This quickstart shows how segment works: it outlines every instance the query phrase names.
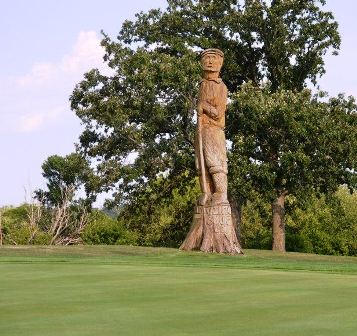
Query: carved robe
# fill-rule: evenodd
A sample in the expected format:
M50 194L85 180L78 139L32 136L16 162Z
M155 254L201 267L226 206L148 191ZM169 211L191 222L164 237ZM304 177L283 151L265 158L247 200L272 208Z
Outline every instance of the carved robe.
M201 120L201 132L203 152L205 167L200 167L200 163L197 159L199 157L198 140L196 137L196 164L201 176L202 169L206 169L206 180L208 186L209 184L212 193L214 192L211 174L222 173L227 174L227 160L225 136L224 132L225 122L225 115L227 100L227 87L220 78L210 80L204 79L201 82L200 87L198 109Z

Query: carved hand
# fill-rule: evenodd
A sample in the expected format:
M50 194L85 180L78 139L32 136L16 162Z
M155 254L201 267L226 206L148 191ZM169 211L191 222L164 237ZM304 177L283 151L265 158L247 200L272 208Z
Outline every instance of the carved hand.
M206 114L210 117L214 119L218 119L218 112L216 108L208 103L204 103L202 104L203 112Z

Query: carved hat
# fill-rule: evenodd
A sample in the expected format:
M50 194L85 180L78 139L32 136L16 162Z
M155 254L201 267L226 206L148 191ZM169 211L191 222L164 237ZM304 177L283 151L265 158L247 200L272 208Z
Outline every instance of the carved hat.
M224 53L220 50L215 48L210 48L205 50L201 53L201 57L202 59L205 55L210 54L214 54L218 55L223 58L224 57Z

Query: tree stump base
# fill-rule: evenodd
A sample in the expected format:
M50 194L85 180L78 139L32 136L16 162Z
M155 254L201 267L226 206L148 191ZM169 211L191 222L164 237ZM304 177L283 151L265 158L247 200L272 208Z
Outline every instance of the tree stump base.
M237 239L236 232L232 219L231 208L229 203L217 204L219 205L208 204L203 206L199 205L195 206L195 211L191 228L185 240L180 247L180 249L188 251L193 250L199 250L203 252L212 252L229 254L233 255L238 254L244 254Z

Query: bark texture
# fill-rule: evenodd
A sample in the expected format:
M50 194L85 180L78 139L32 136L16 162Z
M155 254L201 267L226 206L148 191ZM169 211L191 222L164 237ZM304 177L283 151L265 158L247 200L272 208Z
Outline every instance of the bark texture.
M277 197L272 204L272 211L273 233L273 243L272 250L275 251L285 252L285 225L284 221L285 209L285 199L286 195L284 193Z
M234 225L236 231L236 235L239 243L241 244L241 233L242 213L242 203L238 201L230 195L228 195L229 202L231 206L232 216L233 225Z

